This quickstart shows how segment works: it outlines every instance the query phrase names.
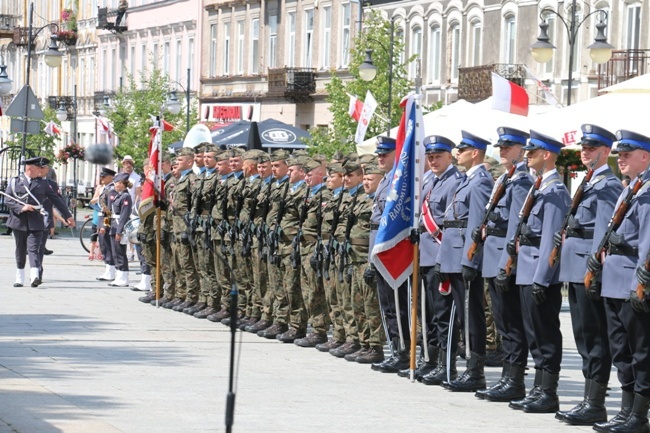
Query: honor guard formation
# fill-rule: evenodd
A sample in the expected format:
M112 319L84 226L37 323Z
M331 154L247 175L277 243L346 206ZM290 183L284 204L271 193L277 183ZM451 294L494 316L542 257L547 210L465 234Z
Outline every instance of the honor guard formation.
M589 170L572 198L555 166L563 144L543 133L498 127L500 161L491 161L490 172L485 162L489 141L464 130L459 144L439 135L425 137L427 169L423 179L419 272L424 299L420 309L420 353L414 377L424 385L442 386L452 392L470 392L485 402L502 402L525 413L554 413L557 419L570 425L593 425L598 432L629 433L650 432L647 415L650 404L650 259L650 138L631 131L612 133L596 125L582 125L581 160ZM127 228L133 204L129 174L102 169L101 180L99 239L107 269L98 279L119 287L128 285L127 239L140 243L151 277L143 279L149 292L139 301L215 322L237 326L260 337L312 348L352 362L370 364L375 371L409 377L409 283L394 290L369 261L391 185L396 142L390 137L378 137L375 155L335 155L333 160L299 151L222 150L209 143L182 148L171 158L163 158L164 201L139 203L140 226L130 232ZM44 158L27 159L24 173L10 181L6 193L11 214L8 224L16 241L17 287L24 284L25 257L29 256L32 287L41 284L43 252L52 205L71 220L54 186L43 179L49 161ZM569 411L559 411L558 381L562 365L562 337L559 320L563 286L567 288L574 338L583 363L584 399ZM486 383L484 367L494 346L488 324L493 322L500 339L501 378L495 383ZM616 367L622 392L619 412L608 420L605 403L612 364ZM611 153L616 153L620 174L629 182L625 187L607 163ZM157 242L160 246L161 299L156 299ZM230 293L234 285L239 293L236 317L230 317ZM148 166L142 188L154 187ZM466 358L465 371L457 373L457 357ZM533 387L527 390L524 377L529 368ZM385 358L383 347L387 341L391 354Z

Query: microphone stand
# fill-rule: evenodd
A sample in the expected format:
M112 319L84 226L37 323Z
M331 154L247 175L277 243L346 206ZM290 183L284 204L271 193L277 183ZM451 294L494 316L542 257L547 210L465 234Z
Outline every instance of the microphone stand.
M236 284L234 280L234 275L226 259L220 254L218 254L221 260L225 262L230 271L233 281L230 296L230 319L231 317L230 326L231 336L229 370L229 384L227 396L225 420L226 429L226 433L231 433L234 420L235 395L233 387L234 377L235 343L237 327L237 319L238 313L237 309L238 295Z

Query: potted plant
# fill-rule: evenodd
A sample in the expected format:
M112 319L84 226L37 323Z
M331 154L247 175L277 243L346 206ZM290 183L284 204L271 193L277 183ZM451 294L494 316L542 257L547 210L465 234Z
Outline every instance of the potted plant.
M55 160L61 164L67 164L70 158L77 159L83 161L84 159L84 148L77 144L71 143L59 150Z

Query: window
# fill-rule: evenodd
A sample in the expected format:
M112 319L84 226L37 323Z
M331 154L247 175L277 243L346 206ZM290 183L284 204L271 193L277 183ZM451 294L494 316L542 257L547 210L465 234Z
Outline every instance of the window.
M222 75L229 75L230 71L229 57L230 55L230 23L224 23L224 35L223 58L223 66Z
M130 47L129 63L130 61L130 71L129 71L131 75L135 75L136 71L136 56L136 52L135 45L134 45Z
M516 43L516 26L515 17L512 15L505 17L505 27L504 40L505 44L504 49L504 63L514 64L516 60L515 41Z
M449 60L448 64L450 69L448 75L452 81L456 81L458 78L458 69L460 65L460 49L461 45L460 36L460 24L456 22L451 24L448 35L448 40L449 38L451 48L448 56Z
M142 71L146 71L147 69L147 47L144 43L141 47L140 64L140 70ZM105 66L105 61L104 64Z
M640 43L640 28L641 4L633 4L627 6L627 10L626 12L627 16L626 21L627 25L626 40L626 49L639 49Z
M170 42L165 42L163 48L163 71L164 75L169 76L170 72Z
M399 41L403 44L405 43L404 30L403 28L397 28L396 33L395 40ZM404 53L405 46L403 46L403 50L398 53L398 63L403 64L405 63L405 51Z
M305 21L304 25L305 33L304 46L303 50L304 66L310 67L312 64L313 38L314 20L314 9L310 9L305 11L304 16Z
M237 33L238 37L237 42L237 74L242 75L244 71L244 22L245 21L241 20L237 22Z
M118 62L117 61L117 52L115 48L112 48L111 53L111 64L110 73L111 73L110 80L110 84L112 90L117 89L117 84L116 67Z
M436 25L430 29L429 54L429 60L427 63L429 83L438 83L440 80L440 66L442 62L441 55L441 31L440 27Z
M349 62L350 38L351 12L350 3L342 4L342 24L341 47L341 65L344 69L348 66Z
M91 56L89 60L89 92L90 94L94 94L95 90L95 57Z
M259 19L254 19L251 23L251 55L249 67L250 69L249 73L255 75L259 74Z
M85 95L86 93L86 63L84 58L80 58L79 63L79 91L81 95Z
M159 61L159 55L158 44L154 42L153 47L152 61L154 69L158 69L159 67L158 63Z
M549 42L555 46L555 31L556 21L554 15L549 14L546 19L546 22L548 25L547 33L549 37ZM549 74L553 73L554 67L554 60L555 56L552 56L551 60L550 60L544 65L544 69L545 73Z
M285 64L290 67L294 67L295 50L296 38L295 34L296 28L296 12L288 12L287 30L288 34L287 41L287 48L286 50L287 56L285 60Z
M101 69L102 71L101 84L102 90L107 90L107 86L108 64L107 49L103 49L102 52L102 62L103 68Z
M277 15L269 15L269 41L268 64L268 68L275 68L277 65Z
M482 26L480 21L475 20L470 23L470 37L471 41L470 52L470 66L479 66L481 63L481 55L482 33Z
M321 21L322 19L321 25L322 33L321 38L322 42L320 45L322 50L321 53L321 66L325 69L330 67L331 35L331 6L325 6L322 8Z
M176 41L175 56L176 54L175 67L175 72L176 80L180 81L181 79L182 56L182 41L183 40L179 39Z
M187 67L191 69L194 65L194 38L189 38L188 41L188 51L187 49L188 60ZM216 62L216 56L215 58L215 64Z
M411 79L415 78L417 73L417 69L418 59L422 62L422 31L421 27L415 27L412 29L411 42L411 48L410 53L412 57L414 55L418 57L414 61L409 64L409 75Z

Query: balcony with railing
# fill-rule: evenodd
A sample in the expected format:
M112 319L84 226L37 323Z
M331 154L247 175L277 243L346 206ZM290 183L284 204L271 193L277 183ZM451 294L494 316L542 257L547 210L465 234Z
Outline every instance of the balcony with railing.
M491 73L493 72L521 86L524 86L526 75L526 70L524 65L520 64L490 64L472 67L459 68L458 91L458 98L474 103L479 102L486 99L492 95L492 88Z
M122 33L128 30L127 20L128 12L123 15L120 22L116 26L116 22L118 14L118 9L111 9L104 7L98 7L97 24L97 29L108 30L114 33Z
M308 102L312 100L311 94L316 91L315 68L286 68L268 69L268 88L267 97L283 97L289 101L295 103Z
M14 31L17 21L17 16L5 14L0 14L0 39L7 38L13 38Z
M612 58L606 63L598 65L598 90L647 73L650 60L650 49L630 49L628 50L617 50L612 52Z

